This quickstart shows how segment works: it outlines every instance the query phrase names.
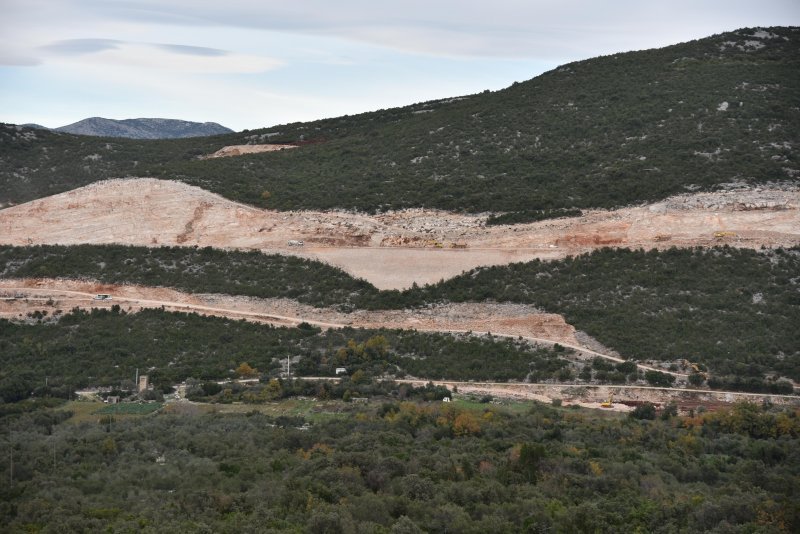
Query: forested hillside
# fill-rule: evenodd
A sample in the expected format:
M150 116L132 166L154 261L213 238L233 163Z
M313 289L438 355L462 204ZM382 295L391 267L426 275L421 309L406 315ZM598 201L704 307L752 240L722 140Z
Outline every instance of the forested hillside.
M650 420L533 405L512 410L484 404L388 402L320 416L309 429L304 418L258 414L201 415L195 406L173 406L164 413L133 419L93 416L81 423L63 422L71 413L44 411L4 418L3 450L13 455L13 474L6 453L0 461L4 482L0 487L0 521L9 532L46 531L51 524L63 531L212 532L464 532L795 532L800 528L798 412L744 404L718 412ZM69 409L83 409L78 402Z
M85 245L78 247L0 247L0 277L56 277L87 278L109 283L133 283L166 286L197 293L213 292L263 297L289 297L314 306L337 306L343 309L400 309L433 303L495 300L530 304L565 316L567 321L630 359L688 360L706 364L718 378L732 381L726 387L758 390L763 377L778 375L800 381L800 331L794 326L800 323L800 250L756 251L726 247L688 250L642 251L604 249L591 254L549 262L541 261L478 269L439 284L402 291L379 291L365 281L355 280L339 270L320 263L288 257L209 249L157 248ZM741 381L752 378L757 381L750 384Z
M358 372L363 379L352 386L354 395L373 378L405 375L435 379L476 380L548 380L558 378L559 371L570 366L561 356L565 350L531 348L527 343L506 339L481 339L403 330L321 329L304 324L297 328L280 327L160 310L144 310L133 315L116 307L112 310L73 311L51 316L34 314L27 325L0 319L0 346L2 366L0 372L0 404L21 401L33 395L68 398L75 389L93 386L115 386L132 379L135 368L149 369L151 381L162 391L171 391L173 385L191 378L203 381L237 378L235 370L244 362L268 378L286 370L286 357L294 358L294 376L335 376L335 368L345 366L350 376ZM575 375L568 373L560 377L566 380Z
M320 208L354 208L365 211L421 206L458 210L527 212L535 210L619 206L734 182L761 183L795 180L800 172L796 148L800 123L800 34L796 27L741 30L655 50L624 53L571 63L503 90L344 117L193 140L141 141L79 137L7 126L0 130L0 203L19 203L110 177L147 176L182 180L236 200L283 209ZM230 158L197 159L226 145L245 143L300 143L300 149Z

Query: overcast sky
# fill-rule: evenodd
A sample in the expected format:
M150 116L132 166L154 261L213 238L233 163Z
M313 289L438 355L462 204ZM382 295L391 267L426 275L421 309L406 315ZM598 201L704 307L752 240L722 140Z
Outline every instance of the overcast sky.
M800 25L800 0L597 0L497 0L480 2L468 0L337 0L0 0L0 121L61 126L93 115L111 118L159 117L216 122L237 130L354 113L501 88L532 77L567 62L609 53L663 46L744 27Z

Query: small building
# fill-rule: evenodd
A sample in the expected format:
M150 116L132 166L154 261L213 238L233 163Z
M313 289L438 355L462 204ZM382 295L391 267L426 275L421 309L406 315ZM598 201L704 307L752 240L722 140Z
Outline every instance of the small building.
M449 397L444 397L442 400L442 402L448 403L451 402L451 398Z
M335 371L335 373L336 375L345 374L347 373L347 369L344 367L337 367Z
M140 393L148 389L149 387L149 379L148 375L140 375L139 377L138 388L138 392Z
M105 402L109 404L116 404L120 402L120 397L118 396L110 396L106 397Z

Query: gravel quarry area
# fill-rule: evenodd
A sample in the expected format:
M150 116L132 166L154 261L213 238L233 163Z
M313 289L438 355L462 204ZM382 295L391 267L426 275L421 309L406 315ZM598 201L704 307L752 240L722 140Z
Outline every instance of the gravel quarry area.
M341 211L324 212L308 211L281 212L245 206L181 182L139 178L111 180L0 210L0 243L13 245L111 243L145 246L170 245L249 249L300 256L333 264L381 289L400 289L444 280L476 267L542 259L557 259L605 247L656 248L726 245L751 248L789 246L800 244L800 191L796 187L744 189L676 196L654 204L614 210L590 210L582 216L509 226L486 226L487 215L469 215L422 209L395 211L372 216Z
M195 311L199 313L283 325L295 325L303 321L326 328L335 327L418 329L422 331L489 332L510 336L520 336L536 338L573 345L580 345L574 327L566 322L561 315L545 313L529 305L498 303L454 303L407 310L360 310L348 313L329 308L317 308L289 299L272 299L214 294L190 294L166 288L97 283L86 281L58 279L2 279L0 283L0 317L22 319L33 310L47 310L51 316L58 310L65 312L74 308L109 308L116 304L127 310L136 311L143 308L163 307L175 311ZM98 294L112 295L110 300L93 299Z

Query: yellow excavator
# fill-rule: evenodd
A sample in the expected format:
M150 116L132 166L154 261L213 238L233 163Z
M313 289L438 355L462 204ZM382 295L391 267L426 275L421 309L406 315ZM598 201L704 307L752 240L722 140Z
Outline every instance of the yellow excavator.
M613 398L614 394L612 393L611 393L606 401L601 403L600 406L603 408L609 408L612 406L613 402Z
M709 378L707 372L703 370L698 363L692 362L686 359L681 359L677 361L682 367L684 369L690 368L693 374L697 374L701 375L705 379Z
M725 231L718 231L714 233L714 237L717 239L722 239L726 237L737 237L737 235L735 232Z

